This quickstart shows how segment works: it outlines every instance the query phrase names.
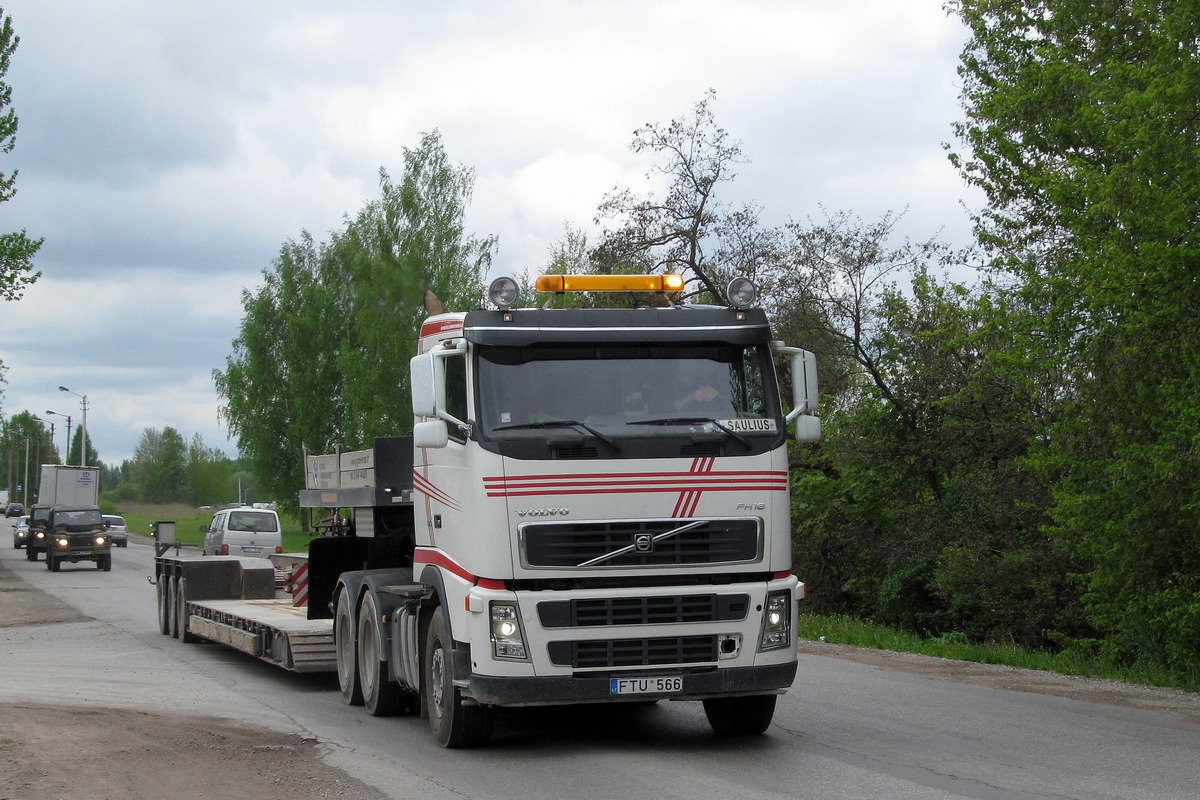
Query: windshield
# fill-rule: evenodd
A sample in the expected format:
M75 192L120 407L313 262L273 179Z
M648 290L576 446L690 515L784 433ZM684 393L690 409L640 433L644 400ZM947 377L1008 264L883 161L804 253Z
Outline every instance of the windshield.
M480 417L485 437L494 440L569 437L598 439L619 450L621 440L692 436L699 432L738 438L754 434L775 434L782 431L769 350L764 346L721 345L686 346L674 345L545 346L522 348L480 347L478 364Z

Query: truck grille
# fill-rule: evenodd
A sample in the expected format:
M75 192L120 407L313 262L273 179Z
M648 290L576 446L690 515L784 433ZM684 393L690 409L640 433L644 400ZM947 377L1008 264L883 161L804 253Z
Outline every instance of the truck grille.
M752 562L762 558L762 539L759 521L751 518L703 520L632 520L626 521L529 523L521 526L520 531L525 566L544 568L616 568L719 564Z
M553 664L578 669L644 667L717 662L718 655L716 636L691 636L635 639L583 641L553 641L548 644L548 653Z
M537 605L540 622L544 628L556 628L625 625L694 623L745 619L749 604L749 596L744 594L730 595L705 594L662 597L635 597L569 600L541 602Z

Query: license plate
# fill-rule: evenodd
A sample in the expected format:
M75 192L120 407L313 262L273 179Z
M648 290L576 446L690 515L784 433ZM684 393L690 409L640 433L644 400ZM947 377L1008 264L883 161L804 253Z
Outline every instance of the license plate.
M251 547L246 546L242 547L242 553L259 553L262 551L261 547Z
M610 694L618 695L678 693L683 691L682 677L654 677L650 678L614 678L610 680Z

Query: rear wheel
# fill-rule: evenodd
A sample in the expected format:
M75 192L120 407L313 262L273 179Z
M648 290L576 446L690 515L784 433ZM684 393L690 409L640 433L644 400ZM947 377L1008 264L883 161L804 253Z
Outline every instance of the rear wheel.
M495 708L464 701L459 689L453 685L452 666L453 646L443 608L439 607L434 611L426 636L424 652L423 673L427 704L427 711L432 732L438 743L447 748L468 747L486 744L492 734L495 718Z
M400 685L389 680L387 665L380 646L382 640L379 615L374 595L368 592L359 608L357 634L357 658L360 688L366 710L373 716L389 716L398 713L404 705L404 693Z
M767 730L773 717L777 695L761 695L744 697L714 698L704 700L703 705L706 716L714 732L719 736L740 736L761 734Z
M338 592L334 627L335 649L339 684L343 698L348 705L362 705L364 701L358 673L357 652L355 641L355 627L354 610L348 591L343 586Z

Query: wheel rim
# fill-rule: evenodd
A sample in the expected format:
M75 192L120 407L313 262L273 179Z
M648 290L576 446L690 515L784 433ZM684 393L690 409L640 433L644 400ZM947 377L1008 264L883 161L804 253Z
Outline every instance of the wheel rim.
M443 715L446 690L445 685L445 658L443 649L438 641L435 645L431 660L431 685L430 690L434 708L439 718Z

